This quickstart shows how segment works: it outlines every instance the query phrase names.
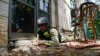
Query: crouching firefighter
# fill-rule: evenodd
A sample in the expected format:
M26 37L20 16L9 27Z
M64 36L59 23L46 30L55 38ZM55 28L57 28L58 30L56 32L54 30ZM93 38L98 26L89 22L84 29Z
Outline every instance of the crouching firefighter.
M38 29L39 27L38 34L39 40L39 44L45 44L51 46L49 45L55 44L59 44L58 33L59 32L55 29L53 28L49 29L51 28L48 28L48 21L46 17L40 17L37 22L38 24Z

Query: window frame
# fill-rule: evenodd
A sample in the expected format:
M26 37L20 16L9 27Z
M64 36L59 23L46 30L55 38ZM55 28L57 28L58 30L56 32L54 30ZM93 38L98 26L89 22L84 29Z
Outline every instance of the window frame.
M49 8L48 8L48 13L46 13L46 12L39 9L39 3L38 2L39 2L39 0L35 0L35 5L33 6L27 3L27 2L24 2L25 1L17 0L18 2L22 3L22 4L27 5L28 7L31 7L32 9L34 9L34 33L32 33L33 34L31 38L28 38L29 37L25 38L25 39L30 39L34 37L37 37L37 30L38 30L38 26L37 26L37 20L39 18L39 15L38 14L39 12L42 12L44 14L48 15L48 19L49 19L50 23L49 22L50 26L52 25L50 23L51 23L51 19L50 18L51 18L51 13L50 12L51 12L51 8L50 7L51 7L51 0L50 1L48 6L49 6ZM19 39L21 37L17 38L12 36L13 35L12 29L11 29L12 25L11 25L11 21L13 17L13 14L12 13L14 12L12 11L12 5L13 5L13 2L14 0L9 0L9 15L8 15L8 38L9 40L16 40ZM14 33L17 34L17 33ZM31 34L31 33L28 33ZM27 36L29 36L27 35ZM21 33L20 33L21 34ZM23 34L23 33L22 33ZM23 39L24 39L24 38Z

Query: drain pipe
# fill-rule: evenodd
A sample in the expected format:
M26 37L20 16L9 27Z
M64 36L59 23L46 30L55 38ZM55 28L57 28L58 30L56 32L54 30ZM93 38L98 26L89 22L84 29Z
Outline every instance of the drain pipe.
M61 43L61 39L62 39L60 34L59 23L59 19L58 15L59 17L58 10L58 0L54 0L55 4L55 17L56 21L55 21L57 32L58 30L58 37L59 43Z
M59 31L59 22L58 11L58 0L54 0L55 4L55 17L56 21L55 22L57 30Z

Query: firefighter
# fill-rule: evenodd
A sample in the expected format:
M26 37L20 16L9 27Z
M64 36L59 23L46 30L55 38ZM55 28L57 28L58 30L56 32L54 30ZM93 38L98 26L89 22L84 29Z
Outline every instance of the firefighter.
M46 17L42 17L38 18L38 22L37 20L39 30L38 31L39 43L40 44L46 44L44 43L50 44L48 42L52 40L50 34L48 27L48 21Z
M54 28L50 28L52 29L48 28L48 21L46 17L40 17L38 20L38 25L39 29L38 33L39 37L39 44L43 44L46 43L48 45L52 45L52 44L56 46L57 45L59 44L59 36L58 31Z

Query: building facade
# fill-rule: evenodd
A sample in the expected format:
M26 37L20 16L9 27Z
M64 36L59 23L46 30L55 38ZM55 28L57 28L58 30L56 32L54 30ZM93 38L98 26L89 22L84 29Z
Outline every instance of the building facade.
M71 0L0 0L0 37L1 37L0 39L0 43L4 45L7 45L7 40L10 39L8 40L24 39L33 39L31 38L36 37L38 28L37 25L37 19L40 17L47 17L49 21L49 27L57 27L57 28L60 32L63 29L67 30L71 30L71 12L70 7L71 9L71 3L70 5Z
M29 38L36 37L38 28L37 25L37 19L40 17L47 17L49 22L49 27L57 27L59 30L60 32L62 28L67 30L71 30L71 23L70 8L70 0L60 0L62 1L54 0L55 1L51 0L33 0L27 1L15 0L17 1L10 0L9 3L10 1L9 6L9 14L8 12L9 16L9 21L8 19L9 25L8 24L9 28L8 26L9 30L8 28L9 32L9 39L27 38L27 37Z
M0 0L0 38L1 36L0 41L1 44L0 45L7 45L7 40L9 39L14 40L20 38L22 39L27 38L29 39L30 38L36 37L38 28L37 25L37 20L38 18L43 16L48 18L49 22L49 26L52 27L57 27L61 32L62 27L63 28L67 30L70 30L71 26L71 22L70 9L70 0L58 0L60 1L56 0L30 0L28 1L24 0L26 1L22 0L24 1L20 0Z

